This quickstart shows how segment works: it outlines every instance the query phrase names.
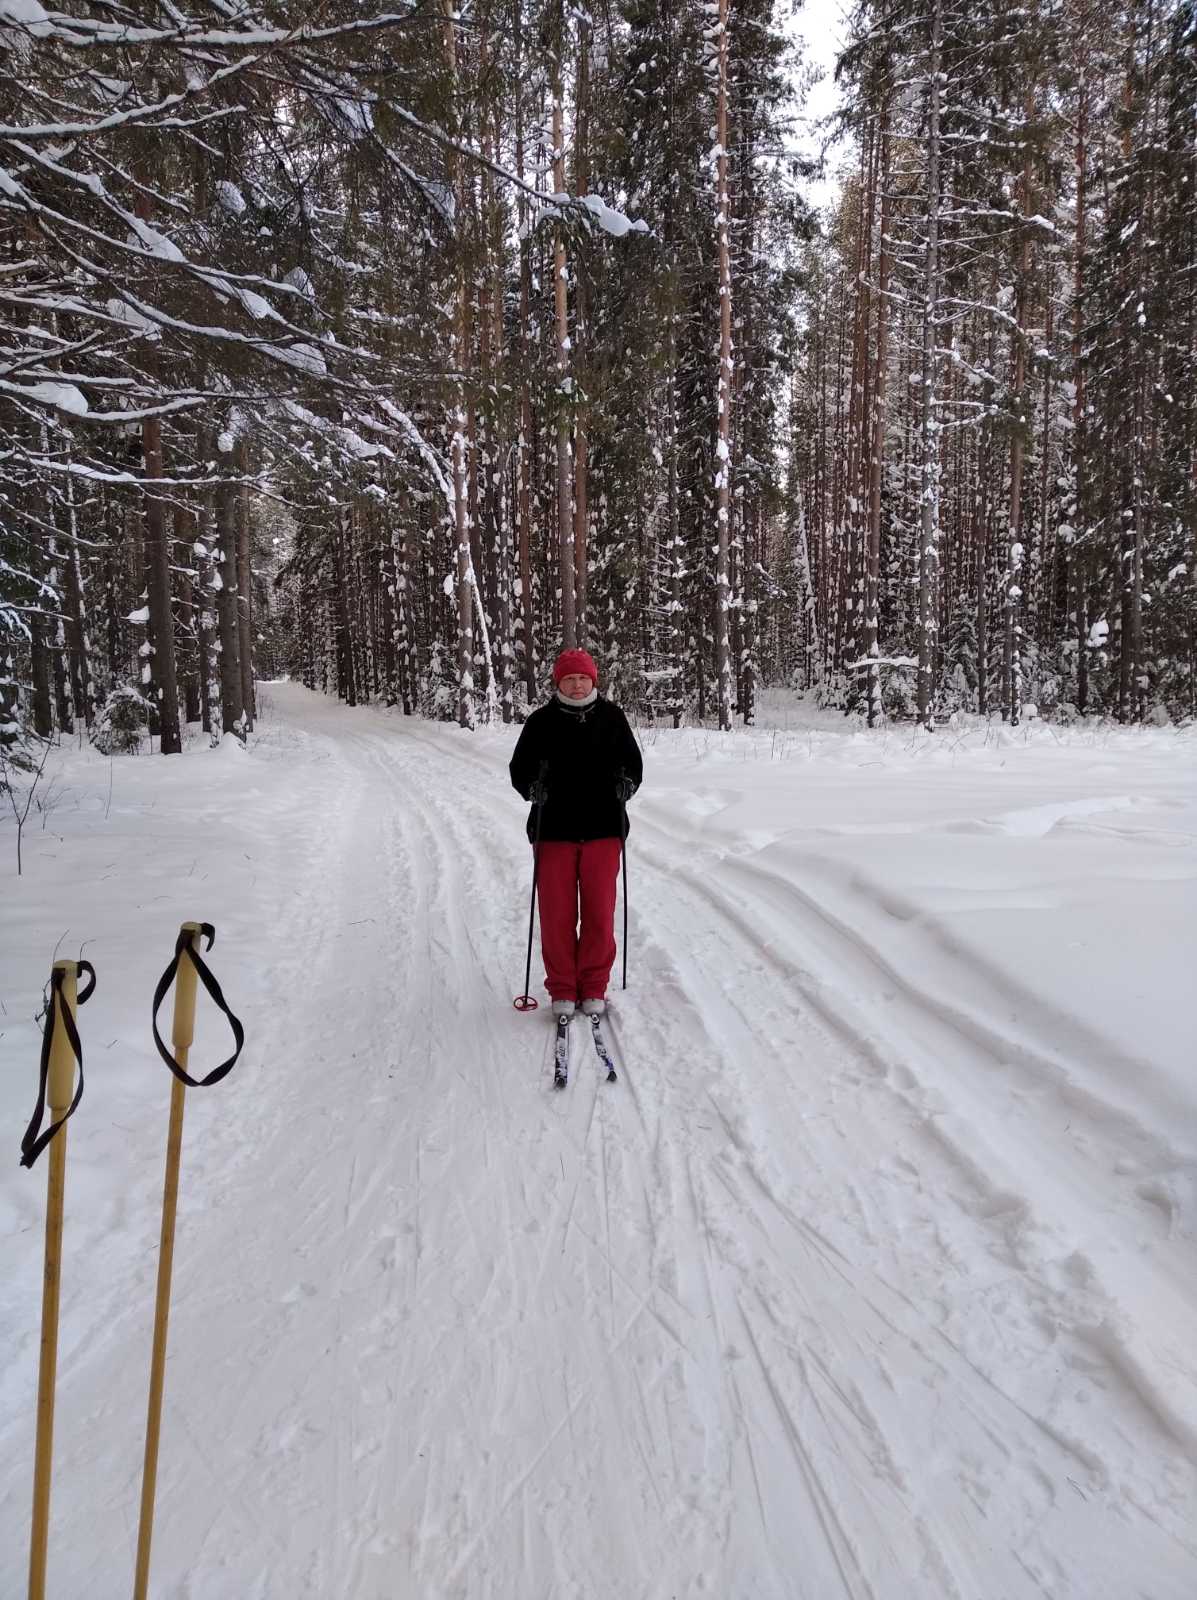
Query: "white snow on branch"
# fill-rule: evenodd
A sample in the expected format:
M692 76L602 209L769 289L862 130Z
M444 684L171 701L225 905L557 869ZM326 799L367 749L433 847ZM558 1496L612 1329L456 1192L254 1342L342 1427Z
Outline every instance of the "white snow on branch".
M125 324L136 331L156 340L161 337L160 328L137 309L123 300L114 297L107 300L105 309L112 318Z
M43 38L48 36L54 31L48 14L37 0L0 0L0 22L16 27L36 38Z
M217 185L217 196L222 207L230 214L234 216L241 216L247 210L247 203L238 188L232 183L227 180L220 180Z
M361 461L382 457L394 460L394 452L382 444L366 440L354 429L346 425L322 418L293 400L286 400L283 407L291 417L314 431L335 441L351 458Z
M649 233L649 225L643 220L632 220L624 213L610 206L599 195L589 194L577 198L576 204L584 208L601 229L616 238L623 238L629 233ZM565 204L569 202L569 195L553 195L554 204Z
M327 365L323 355L318 348L307 342L298 341L289 345L267 346L267 352L275 358L312 376L322 377L327 375Z
M427 465L445 501L449 517L452 518L455 512L455 503L453 491L447 479L441 462L411 417L383 396L379 401L380 409L396 423Z
M1090 649L1102 649L1106 646L1109 636L1109 623L1104 617L1096 621L1091 625L1087 639L1087 644Z
M159 230L149 225L139 218L134 217L132 221L136 235L147 252L156 257L176 263L185 263L186 259L181 250Z
M29 385L16 384L0 381L0 390L23 399L53 406L68 413L81 416L89 412L88 400L74 384L55 382L45 382Z
M280 322L285 321L263 296L238 284L225 281L222 286L233 293L250 316L259 320L263 318Z
M314 286L308 273L301 267L297 266L289 271L285 276L284 282L296 290L308 300L314 300L315 296Z
M905 655L879 656L865 657L848 664L845 670L852 671L864 670L874 666L885 666L897 668L917 668L919 664L917 657Z

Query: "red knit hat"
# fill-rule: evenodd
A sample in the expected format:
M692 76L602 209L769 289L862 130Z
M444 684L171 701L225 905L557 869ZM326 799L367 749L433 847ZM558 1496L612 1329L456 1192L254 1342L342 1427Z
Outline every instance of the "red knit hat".
M553 672L554 683L559 686L565 676L577 674L588 676L597 687L598 671L592 658L586 651L579 649L572 649L561 652L554 665Z

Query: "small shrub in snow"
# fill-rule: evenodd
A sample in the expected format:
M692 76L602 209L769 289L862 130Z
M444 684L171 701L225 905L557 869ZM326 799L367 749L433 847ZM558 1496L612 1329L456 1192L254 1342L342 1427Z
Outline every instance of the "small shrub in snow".
M1039 680L1037 700L1039 715L1046 719L1052 718L1061 700L1063 687L1060 675L1054 672L1048 672Z
M914 674L903 670L893 670L882 674L882 708L887 720L900 722L913 721L917 714L917 685Z
M417 698L421 715L433 720L455 721L458 710L458 690L455 661L450 653L435 642L430 652L427 671L418 679Z
M111 690L98 714L90 735L93 745L103 754L107 755L139 752L143 735L148 728L152 708L148 700L132 685L120 685Z
M945 720L952 726L960 725L960 713L974 711L976 704L976 677L970 679L967 666L958 660L951 671L947 682L936 701L935 712L937 720ZM917 712L917 698L915 704Z

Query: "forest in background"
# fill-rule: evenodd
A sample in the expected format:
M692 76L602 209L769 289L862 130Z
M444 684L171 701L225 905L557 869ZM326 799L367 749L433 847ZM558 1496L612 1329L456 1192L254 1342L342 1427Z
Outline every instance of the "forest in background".
M581 7L550 0L117 3L0 1L0 748L87 729L101 748L121 748L148 725L164 753L180 750L186 724L243 733L253 726L255 679L287 672L328 693L461 722L522 716L563 644L592 648L611 693L642 718L751 723L760 687L783 684L848 712L934 724L955 711L1165 720L1197 712L1197 10L1192 0L857 1L839 62L838 197L819 214L803 198L808 159L794 132L807 85L787 6L770 0L629 0Z

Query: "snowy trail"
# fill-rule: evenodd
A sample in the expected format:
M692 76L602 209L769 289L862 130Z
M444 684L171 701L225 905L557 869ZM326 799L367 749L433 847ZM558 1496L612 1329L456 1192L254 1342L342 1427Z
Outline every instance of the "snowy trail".
M325 703L292 686L272 685L276 717L308 740L312 794L290 815L292 875L279 886L284 950L264 979L263 1062L239 1086L235 1114L204 1108L186 1150L200 1188L181 1229L154 1570L160 1596L395 1600L732 1597L736 1600L1182 1600L1197 1576L1195 1378L1191 1160L1099 1074L1076 1078L1068 1051L1088 1043L1074 1028L1013 1028L1028 1006L996 966L951 986L950 1007L918 983L919 927L895 955L882 894L809 851L727 853L686 830L647 786L633 818L632 990L610 1026L622 1081L605 1086L587 1029L574 1030L569 1090L554 1095L546 1017L516 1014L530 864L499 741ZM144 1395L142 1292L153 1266L148 1227L63 1380L82 1426L63 1437L59 1491L91 1509L85 1535L55 1546L62 1594L126 1592ZM0 1482L5 1525L19 1526L26 1483L11 1469ZM17 1593L25 1546L3 1539L0 1592ZM949 981L962 953L939 951L935 971Z

